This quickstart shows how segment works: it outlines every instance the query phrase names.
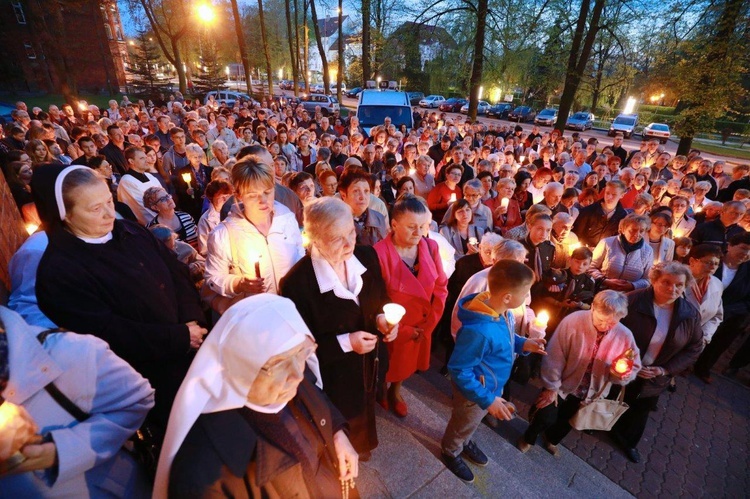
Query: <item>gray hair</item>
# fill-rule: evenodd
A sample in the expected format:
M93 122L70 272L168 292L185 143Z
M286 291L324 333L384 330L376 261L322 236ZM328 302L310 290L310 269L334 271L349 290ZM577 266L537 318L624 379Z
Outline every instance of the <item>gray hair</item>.
M633 225L637 225L642 226L649 230L651 223L649 216L643 215L638 215L634 213L631 213L621 220L618 228L621 233L626 227Z
M200 156L205 157L203 149L197 144L195 143L190 143L185 146L186 152L187 153L191 152L197 154L202 155Z
M707 191L711 190L712 186L711 185L708 181L698 181L693 187L694 190L702 190Z
M520 242L508 239L505 239L492 248L492 257L494 261L506 259L514 260L522 262L526 258L527 250Z
M320 243L329 232L331 227L335 224L337 220L352 220L352 212L350 207L345 202L338 198L334 197L323 197L314 200L304 207L304 230L312 243Z
M626 316L628 312L628 300L624 293L613 290L603 290L595 296L592 304L592 308L600 312L622 318Z
M547 193L549 191L553 190L553 189L561 192L564 191L564 186L558 182L553 181L546 184L543 190L544 193Z
M480 248L494 247L503 241L503 237L493 232L487 232L482 236L480 244Z
M143 206L151 210L156 211L154 208L157 203L158 195L160 192L164 190L160 185L159 187L151 187L144 192L142 202L143 202Z
M512 185L515 190L516 184L515 179L511 178L502 178L497 181L497 187L500 187L501 185L505 186L505 184L509 184L506 186L509 187Z
M211 144L211 148L212 152L214 152L219 148L223 146L227 151L228 153L228 145L223 140L219 139L217 139Z
M681 275L685 276L686 282L688 285L693 279L690 269L685 265L676 261L664 261L656 264L652 267L649 273L649 280L652 284L658 281L663 275L673 275L677 276Z
M562 212L558 212L558 213L554 215L552 219L553 223L560 222L566 224L573 222L573 217L568 213Z
M464 184L463 189L465 191L467 187L470 188L474 189L480 192L484 191L483 190L483 186L481 182L481 180L475 178L470 180L469 180Z

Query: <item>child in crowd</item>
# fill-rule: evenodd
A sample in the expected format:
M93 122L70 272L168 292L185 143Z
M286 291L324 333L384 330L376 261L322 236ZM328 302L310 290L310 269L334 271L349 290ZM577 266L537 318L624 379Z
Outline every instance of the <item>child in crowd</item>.
M522 338L514 333L514 322L511 310L523 304L534 280L534 272L524 264L511 260L500 260L492 266L487 276L489 292L469 295L459 301L458 317L462 324L457 334L455 348L448 365L453 383L453 411L441 443L443 458L447 466L458 478L468 483L474 482L474 475L460 455L480 466L487 465L488 459L471 439L482 419L488 413L501 420L510 420L516 408L500 396L509 378L515 354L530 353L544 353L545 340Z
M580 310L589 310L595 294L595 280L587 273L590 267L592 259L592 251L586 247L579 247L574 250L569 260L569 268L558 272L562 273L562 279L558 278L559 282L550 283L539 290L540 294L539 301L544 306L548 306L550 318L547 328L550 337L562 319L571 313Z
M679 237L674 239L675 249L674 260L687 265L688 263L688 255L692 247L692 240L688 237Z

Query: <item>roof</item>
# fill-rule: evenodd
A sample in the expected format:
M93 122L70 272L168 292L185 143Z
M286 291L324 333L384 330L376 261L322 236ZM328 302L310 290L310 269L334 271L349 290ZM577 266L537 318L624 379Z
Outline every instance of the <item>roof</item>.
M361 43L361 34L357 35L344 35L343 40L344 38L344 45L345 47L352 44L357 44ZM334 38L332 38L332 41L328 49L329 51L333 51L338 50L338 41L339 37L337 36Z
M396 106L401 106L410 107L410 102L405 92L397 91L364 90L360 93L359 102L360 105Z
M392 33L390 38L398 38L407 33L411 34L415 32L418 34L420 45L426 45L441 44L449 48L457 48L457 44L453 37L443 28L439 26L425 24L413 22L404 22Z
M321 38L326 38L337 33L338 31L338 16L327 18L318 20L318 27L320 34ZM342 18L342 24L345 23L348 18L348 15L343 15Z

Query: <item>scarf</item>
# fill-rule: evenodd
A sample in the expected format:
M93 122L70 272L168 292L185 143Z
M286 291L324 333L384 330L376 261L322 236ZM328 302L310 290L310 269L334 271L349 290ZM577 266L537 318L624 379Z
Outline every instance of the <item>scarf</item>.
M697 300L700 305L703 301L707 292L710 280L710 276L708 276L700 281L694 280L691 285L691 289Z
M619 240L626 254L628 254L634 251L638 250L642 248L644 243L644 238L642 238L637 242L632 244L628 242L626 238L622 235L620 235Z

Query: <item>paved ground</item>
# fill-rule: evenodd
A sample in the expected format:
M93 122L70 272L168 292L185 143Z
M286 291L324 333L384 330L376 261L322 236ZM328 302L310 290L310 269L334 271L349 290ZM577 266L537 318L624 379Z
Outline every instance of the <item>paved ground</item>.
M660 399L658 411L652 413L643 439L638 448L643 458L640 464L632 464L603 432L590 435L574 430L562 441L562 445L636 497L749 497L750 487L750 372L746 367L734 380L720 375L732 354L740 344L739 339L716 365L713 384L707 385L692 375L678 379L678 387L675 393L666 392ZM523 388L516 385L513 400L519 408L519 414L524 418L540 389L532 383ZM501 425L496 431L510 440L517 434Z

